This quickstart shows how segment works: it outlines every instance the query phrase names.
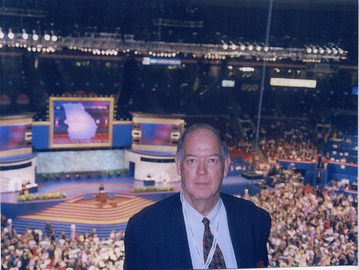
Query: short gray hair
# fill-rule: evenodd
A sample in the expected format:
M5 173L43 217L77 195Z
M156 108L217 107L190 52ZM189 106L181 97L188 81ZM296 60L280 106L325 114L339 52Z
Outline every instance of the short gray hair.
M217 138L220 146L221 156L224 161L228 156L228 148L224 139L218 130L212 126L208 124L204 123L199 123L191 126L183 132L177 144L177 149L176 154L178 159L180 160L184 157L183 156L184 145L188 135L195 131L202 129L206 129L212 132Z

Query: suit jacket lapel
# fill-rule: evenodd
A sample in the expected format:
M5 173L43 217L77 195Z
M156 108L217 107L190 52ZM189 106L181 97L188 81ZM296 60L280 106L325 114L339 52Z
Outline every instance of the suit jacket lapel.
M183 216L182 209L181 201L179 196L175 196L175 200L173 201L173 205L168 208L172 210L168 214L168 218L164 222L164 230L172 231L175 233L166 233L167 238L164 240L168 247L165 252L164 256L168 256L171 261L174 268L191 269L192 267L191 257L189 248L188 243L185 224ZM168 228L172 228L171 230Z
M227 198L222 197L227 213L229 230L233 246L238 268L243 268L251 266L251 256L249 256L249 249L248 251L249 245L249 239L251 239L251 232L245 224L244 222L245 218L242 211L238 208L234 209L229 202Z

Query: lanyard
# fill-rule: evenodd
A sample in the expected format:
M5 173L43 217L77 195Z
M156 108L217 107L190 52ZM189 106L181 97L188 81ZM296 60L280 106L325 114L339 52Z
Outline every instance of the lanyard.
M193 229L190 225L189 218L187 213L186 208L183 208L186 220L186 222L188 225L190 229L191 235L191 240L196 249L197 254L199 258L203 265L202 269L208 269L209 266L212 260L213 256L215 252L218 241L219 230L220 226L220 222L221 218L218 215L214 222L217 222L215 233L212 232L214 239L210 250L206 262L204 262L203 249L202 245L200 249L194 233ZM181 200L185 199L181 195Z
M220 219L218 219L217 224L216 232L217 233L213 234L214 239L212 245L212 246L208 255L207 260L204 266L205 269L209 269L208 268L211 262L215 252L217 245L219 231L220 223Z

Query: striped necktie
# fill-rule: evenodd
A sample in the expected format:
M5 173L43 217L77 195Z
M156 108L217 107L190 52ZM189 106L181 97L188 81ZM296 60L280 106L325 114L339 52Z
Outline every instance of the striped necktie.
M210 230L210 220L206 218L205 217L202 221L205 227L203 239L203 248L204 262L206 263L211 248L214 240L214 237ZM226 266L224 258L221 250L218 244L217 243L216 248L212 260L209 266L209 269L222 269L226 268Z

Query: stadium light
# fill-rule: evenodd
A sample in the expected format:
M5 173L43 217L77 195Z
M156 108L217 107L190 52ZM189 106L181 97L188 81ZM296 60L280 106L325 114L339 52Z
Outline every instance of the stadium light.
M58 38L54 33L55 32L51 31L51 40L54 42L56 42Z
M45 32L45 33L44 37L45 41L50 41L51 37L50 35Z
M225 51L226 50L229 48L228 44L226 44L222 39L221 44L222 42L222 47Z
M61 37L54 34L54 31L44 31L44 35L38 34L32 29L32 38L27 38L27 34L23 28L22 33L13 33L10 27L7 36L0 27L0 36L2 48L9 47L28 48L47 47L52 46L52 50L46 50L46 52L60 51L64 48L100 55L116 55L120 53L127 54L134 52L139 52L135 55L158 57L172 57L181 53L187 58L202 58L218 60L242 58L250 59L254 57L259 61L276 61L288 59L295 61L301 61L305 63L317 63L333 61L342 61L347 59L348 52L331 43L324 45L309 44L302 48L272 47L258 43L242 42L226 42L222 39L220 44L181 43L157 41L146 42L129 37L124 40L120 35L112 33L87 33L83 36L75 36Z
M240 50L243 51L247 48L246 47L244 44L240 43Z
M15 36L11 29L9 29L8 37L10 40L14 39Z
M26 32L25 29L22 29L22 38L25 40L27 40L29 36Z
M33 32L32 38L35 42L36 41L40 38L39 37L36 33L35 30L31 31Z

